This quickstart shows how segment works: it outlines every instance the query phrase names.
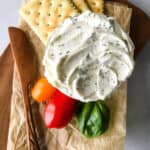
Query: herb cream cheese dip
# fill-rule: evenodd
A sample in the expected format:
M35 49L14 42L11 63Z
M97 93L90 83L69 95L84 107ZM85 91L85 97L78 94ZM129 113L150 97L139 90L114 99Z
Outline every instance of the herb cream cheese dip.
M133 57L134 47L133 43L128 35L119 25L114 18L103 15L96 14L88 11L76 17L70 18L65 20L63 24L59 25L54 32L50 35L45 54L43 60L43 64L45 68L45 75L49 82L54 86L67 95L84 102L95 101L100 100L104 100L123 82L130 76L133 70L134 66L134 62Z

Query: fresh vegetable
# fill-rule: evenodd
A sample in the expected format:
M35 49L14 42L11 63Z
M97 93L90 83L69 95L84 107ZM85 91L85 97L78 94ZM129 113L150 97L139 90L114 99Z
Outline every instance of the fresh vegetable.
M77 124L78 122L79 129L84 136L89 138L96 137L102 134L107 130L109 123L110 117L110 113L108 108L103 102L99 101L98 102L82 103L79 104L76 115L77 119Z
M47 127L50 128L61 128L67 125L72 118L74 114L76 107L76 105L77 101L65 95L59 91L57 90L54 95L50 100L47 106L46 107L44 114L44 121Z
M32 90L32 95L33 99L39 102L41 102L47 100L56 92L56 88L55 88L51 85L50 84L45 77L43 77L39 79L34 86Z

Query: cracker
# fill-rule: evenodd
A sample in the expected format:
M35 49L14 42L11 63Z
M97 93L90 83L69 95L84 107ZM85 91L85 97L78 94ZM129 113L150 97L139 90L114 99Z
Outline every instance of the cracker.
M84 1L86 0L72 0L74 4L74 6L75 4L77 8L82 12L87 11L85 10L89 10L88 4Z
M85 0L85 1L88 5L91 10L92 11L96 13L102 13L103 12L104 2L103 0Z
M28 4L21 8L20 13L20 14L23 18L30 26L32 29L38 36L45 46L47 43L49 35L59 24L63 22L66 18L75 16L79 14L79 10L75 7L71 1L72 0L31 0Z

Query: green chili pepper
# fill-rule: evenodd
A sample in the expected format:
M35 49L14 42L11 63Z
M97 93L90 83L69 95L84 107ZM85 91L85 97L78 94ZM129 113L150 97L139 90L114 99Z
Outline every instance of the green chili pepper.
M79 104L76 114L77 122L78 126L80 131L84 136L89 138L96 137L102 134L107 130L109 123L110 117L110 113L108 107L101 101L97 101L99 102L82 103Z

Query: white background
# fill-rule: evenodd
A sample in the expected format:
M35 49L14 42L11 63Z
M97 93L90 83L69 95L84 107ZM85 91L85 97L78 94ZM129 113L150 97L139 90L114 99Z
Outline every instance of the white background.
M150 39L149 41L145 46L143 51L138 58L136 63L136 67L134 72L132 76L129 81L128 88L128 105L127 126L127 135L126 139L125 150L150 150ZM0 53L5 48L9 41L8 36L7 30L8 26L12 26L17 25L19 16L18 11L21 5L21 0L1 0L0 11ZM133 3L141 8L150 16L150 0L129 0Z

